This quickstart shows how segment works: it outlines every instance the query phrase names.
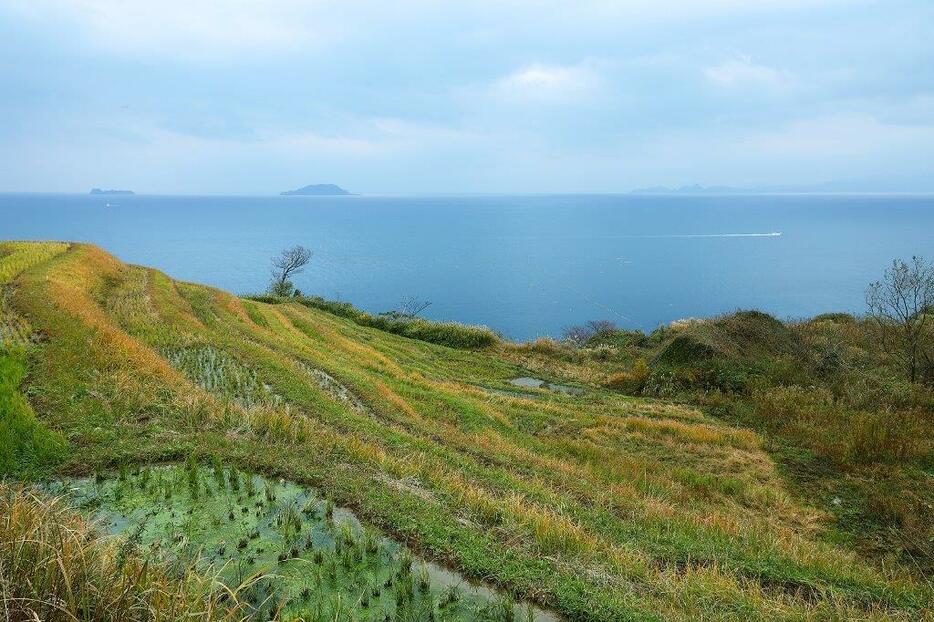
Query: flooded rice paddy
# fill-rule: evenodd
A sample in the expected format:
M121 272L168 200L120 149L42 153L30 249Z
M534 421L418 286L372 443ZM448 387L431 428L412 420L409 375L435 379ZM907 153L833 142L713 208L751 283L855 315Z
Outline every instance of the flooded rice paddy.
M544 380L532 377L516 377L507 381L512 385L523 388L538 388L551 390L572 395L582 395L584 392L583 388L554 383L550 383Z
M267 619L277 613L284 619L344 621L549 621L559 619L552 614L514 601L487 586L474 584L457 573L418 557L399 543L359 521L350 510L336 506L310 488L282 480L277 481L218 464L208 467L192 463L121 470L119 475L59 480L47 486L50 493L65 495L77 508L96 521L104 533L121 537L128 550L185 567L194 562L203 572L214 573L229 587L239 587L238 598L248 604L254 619Z

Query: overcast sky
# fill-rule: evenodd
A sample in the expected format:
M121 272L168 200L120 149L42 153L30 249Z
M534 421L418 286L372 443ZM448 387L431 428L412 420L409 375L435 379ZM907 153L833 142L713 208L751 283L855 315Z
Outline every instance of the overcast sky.
M501 192L619 192L642 186L700 183L739 186L805 184L844 179L879 180L918 186L934 174L934 0L804 0L472 1L167 0L140 2L121 0L0 0L0 191L87 191L92 185L156 193L272 193L310 183L336 183L360 193Z

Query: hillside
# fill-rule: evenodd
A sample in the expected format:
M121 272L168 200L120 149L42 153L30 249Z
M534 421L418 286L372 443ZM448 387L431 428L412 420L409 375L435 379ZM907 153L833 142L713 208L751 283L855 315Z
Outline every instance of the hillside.
M314 184L304 186L300 188L279 193L284 196L344 196L352 194L341 187L334 184Z
M934 598L931 585L899 564L875 564L835 537L831 515L793 487L758 430L671 399L628 395L607 387L595 363L506 344L459 350L396 334L298 301L249 301L209 287L177 281L154 269L127 265L93 245L0 242L0 347L4 416L0 436L11 455L0 461L4 474L27 480L121 472L151 464L192 462L191 475L214 459L243 471L309 485L424 556L574 620L727 618L732 619L872 618L918 619L931 614ZM658 357L673 364L701 352L705 361L723 355L793 352L796 341L766 321L767 334L758 342L730 324L694 330L683 343ZM510 379L537 373L584 388L581 395L514 386ZM368 619L359 598L340 619Z
M110 189L92 188L88 194L95 195L134 195L135 192L128 190Z

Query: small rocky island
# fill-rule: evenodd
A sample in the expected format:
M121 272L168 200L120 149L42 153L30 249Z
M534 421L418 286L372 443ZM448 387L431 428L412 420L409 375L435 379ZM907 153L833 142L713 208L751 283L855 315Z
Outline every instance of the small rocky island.
M286 196L344 196L353 194L338 186L333 184L312 184L297 189L281 192L280 194Z
M92 188L89 194L94 195L132 195L136 194L132 191L128 190L108 189Z

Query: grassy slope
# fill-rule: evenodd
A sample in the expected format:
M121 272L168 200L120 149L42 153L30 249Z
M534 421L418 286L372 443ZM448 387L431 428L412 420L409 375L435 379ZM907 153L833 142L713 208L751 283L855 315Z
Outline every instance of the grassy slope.
M544 393L533 399L496 395L481 387L504 389L517 367L491 354L453 350L395 336L305 306L244 301L210 288L174 282L157 271L124 265L95 247L77 245L23 271L13 283L12 304L45 339L32 352L27 382L33 406L45 423L66 436L71 453L63 470L80 473L122 462L181 458L197 447L261 471L312 483L430 555L577 618L597 620L666 617L789 618L848 615L916 617L932 605L932 589L912 578L871 568L851 553L819 540L826 516L793 500L756 434L729 426L684 406L626 397L597 388L580 397Z
M568 369L587 374L627 394L663 396L698 405L723 420L761 432L764 446L798 496L833 513L833 528L822 536L842 542L879 565L900 564L921 578L934 576L934 436L934 387L908 382L898 361L880 347L874 323L844 314L830 314L803 321L783 322L757 311L742 311L706 320L681 321L658 329L648 336L617 331L597 335L592 342L614 346L609 352L593 346L578 350L562 349L538 361L542 366L561 358L579 361ZM535 354L532 347L512 347L511 356Z

